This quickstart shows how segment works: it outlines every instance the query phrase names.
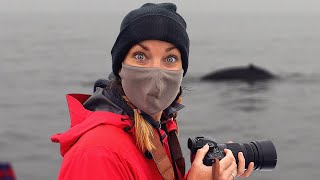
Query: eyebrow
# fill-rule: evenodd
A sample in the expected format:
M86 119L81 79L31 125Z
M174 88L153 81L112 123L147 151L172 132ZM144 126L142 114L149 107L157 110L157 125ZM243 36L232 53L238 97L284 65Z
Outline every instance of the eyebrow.
M150 49L146 46L140 43L137 44L142 48L147 51L150 51Z
M168 52L174 49L176 49L176 47L174 46L171 47L166 49L166 52Z
M147 51L150 51L150 47L149 49L146 45L139 43L137 44L142 48ZM167 52L171 51L172 50L177 48L174 46L171 47L167 48L166 51Z

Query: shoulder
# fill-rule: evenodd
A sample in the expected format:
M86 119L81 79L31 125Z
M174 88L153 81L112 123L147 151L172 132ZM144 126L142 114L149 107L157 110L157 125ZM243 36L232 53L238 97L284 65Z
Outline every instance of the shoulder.
M161 177L158 173L156 165L153 160L147 159L141 151L137 147L134 138L131 134L116 126L110 125L100 125L86 132L73 146L64 158L60 173L59 180L64 179L75 179L79 180L86 179L113 179L117 180L124 179L149 179ZM92 167L89 170L88 167Z
M134 149L136 149L135 142L134 138L133 138L132 134L131 134L116 126L110 125L101 124L88 131L83 135L81 137L76 144L77 148L78 151L82 151L88 149L94 149L96 148L101 149L106 149L109 151L117 153L124 153Z
M74 146L72 150L67 153L63 160L60 171L58 180L85 180L89 179L93 180L104 179L112 179L117 180L126 179L130 179L131 174L131 170L127 164L131 161L127 161L125 155L120 154L113 149L100 143L96 143L91 140L85 143L81 141L84 141L91 136L83 136ZM90 137L96 137L95 135Z

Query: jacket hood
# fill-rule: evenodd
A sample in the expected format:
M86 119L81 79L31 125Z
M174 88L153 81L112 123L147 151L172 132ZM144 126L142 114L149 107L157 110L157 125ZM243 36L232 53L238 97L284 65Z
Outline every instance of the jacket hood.
M70 115L70 129L63 133L59 133L52 136L51 137L52 142L60 143L60 152L62 156L75 144L80 137L88 131L102 124L106 124L111 125L118 127L122 129L131 129L133 126L133 121L129 120L133 115L133 110L123 101L121 93L119 89L113 88L107 84L105 88L95 87L95 91L93 95L79 94L67 94L66 97ZM167 120L172 119L172 115L184 107L182 104L177 103L173 103L166 109L162 115L162 118L166 120L161 123L161 124L165 124L169 131L177 129L176 123ZM128 119L124 122L123 119Z
M100 87L99 91L96 91L92 96L84 94L70 94L66 95L70 116L71 122L70 129L63 133L59 133L52 136L51 137L52 142L60 143L60 152L63 157L66 152L70 149L83 134L97 126L102 124L106 124L116 126L123 129L128 127L132 127L133 123L132 121L123 121L120 119L129 119L130 117L123 112L120 108L107 99L95 98L98 96L104 91ZM117 111L116 113L112 111L102 111L103 107L99 112L99 107L96 111L92 111L85 108L83 104L87 102L91 102L95 101L104 101L99 104L107 104L110 106L105 106ZM123 114L116 114L121 112Z

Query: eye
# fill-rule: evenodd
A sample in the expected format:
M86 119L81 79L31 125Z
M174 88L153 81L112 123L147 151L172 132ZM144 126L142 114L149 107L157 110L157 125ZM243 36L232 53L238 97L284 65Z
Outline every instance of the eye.
M138 61L142 61L146 59L146 57L143 53L139 52L134 54L134 58L138 60Z
M170 63L174 63L177 62L178 58L176 56L172 55L172 56L167 57L166 62Z

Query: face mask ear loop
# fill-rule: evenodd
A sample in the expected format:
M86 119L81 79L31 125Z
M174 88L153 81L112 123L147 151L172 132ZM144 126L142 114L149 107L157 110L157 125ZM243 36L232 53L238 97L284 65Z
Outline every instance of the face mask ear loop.
M177 104L182 104L182 88L180 85L180 90L178 94L177 95L176 99L174 100L174 104L179 103ZM176 112L172 115L174 116L172 117L174 122L176 123L177 127L176 132L178 136L179 134L179 127L177 119L178 113L179 112Z
M178 136L179 134L179 125L177 119L178 114L176 111L173 115L173 120L176 124L177 125L177 129L176 132ZM178 99L176 101L177 103L182 104L182 99L181 94Z
M122 97L129 107L133 110L137 109L130 101L127 97L128 96L122 96ZM139 111L140 111L140 110L139 109Z

